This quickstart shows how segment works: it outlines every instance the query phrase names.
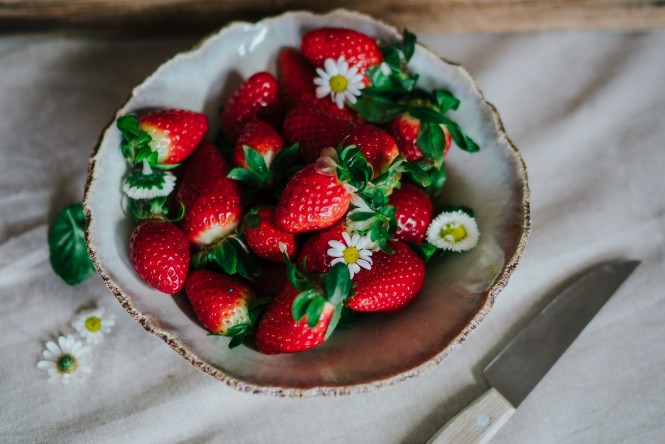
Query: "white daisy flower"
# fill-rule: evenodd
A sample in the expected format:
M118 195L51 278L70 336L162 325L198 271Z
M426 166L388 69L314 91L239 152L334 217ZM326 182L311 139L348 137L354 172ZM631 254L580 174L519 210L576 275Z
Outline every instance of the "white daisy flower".
M361 267L370 271L372 264L372 252L368 248L371 242L368 236L361 237L357 233L352 236L345 232L342 232L343 242L332 240L328 243L330 247L327 251L328 255L334 258L331 262L331 267L339 263L343 263L348 266L351 279L359 272L361 271Z
M123 191L131 198L136 200L143 199L151 199L168 196L174 190L176 181L176 176L172 173L168 171L158 170L153 170L150 166L147 160L143 160L142 170L136 170L127 175L123 184Z
M324 69L317 68L318 77L314 78L314 83L317 85L316 94L319 99L330 95L332 100L334 101L339 109L343 109L345 102L356 103L356 97L360 95L360 90L364 88L363 77L356 66L349 67L349 64L345 61L344 57L340 57L336 61L331 58L324 60Z
M47 342L44 350L42 354L45 359L37 362L37 367L41 370L47 371L50 377L48 382L55 382L60 381L64 384L68 384L72 381L80 382L84 379L86 375L92 372L91 350L90 346L85 345L80 341L76 340L72 335L58 337L57 343L51 341Z
M105 335L110 333L115 323L115 316L112 314L105 315L105 308L98 308L93 310L88 310L79 314L72 323L72 326L88 344L98 344L102 342Z
M467 251L475 247L478 242L480 234L475 219L459 209L455 211L444 212L437 216L429 225L426 238L429 243L441 249L457 252Z

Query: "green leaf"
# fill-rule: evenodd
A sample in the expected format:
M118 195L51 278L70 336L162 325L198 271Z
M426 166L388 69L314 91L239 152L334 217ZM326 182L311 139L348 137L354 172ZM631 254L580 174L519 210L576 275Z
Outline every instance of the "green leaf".
M241 325L236 325L229 328L224 336L231 337L231 340L228 345L229 349L234 349L243 343L246 336L249 332L251 326L247 324L239 324Z
M138 116L135 114L127 114L129 115L122 116L117 119L116 124L117 127L121 132L124 136L138 136L140 131L138 125Z
M338 263L327 271L325 278L325 289L327 301L336 306L346 300L350 294L352 282L347 264Z
M48 232L49 258L53 271L69 285L74 285L80 283L94 273L94 267L88 255L84 236L85 226L85 218L81 204L73 204L63 209L57 216L50 227Z
M237 167L232 169L231 169L227 175L227 177L244 183L251 187L257 188L261 186L263 182L262 178L255 172L249 169Z
M428 122L433 123L444 124L451 121L438 112L432 109L424 107L412 107L408 109L408 113L415 118L419 119L422 122Z
M414 182L419 185L423 188L428 188L431 184L431 178L427 172L423 168L420 164L415 163L411 162L408 162L402 165L402 169L405 173L409 174Z
M444 116L441 116L446 127L450 133L453 140L458 147L463 150L469 152L476 152L480 150L479 146L469 137L464 134L461 129L459 125L455 122L449 119Z
M303 319L306 315L309 305L314 297L319 295L312 290L307 290L298 294L294 300L292 307L292 315L294 320L298 322Z
M344 307L341 303L335 306L331 318L324 337L324 341L328 339L336 328L341 318L342 311Z
M263 157L259 152L252 148L246 145L243 145L243 149L247 163L249 168L260 175L268 175L268 168Z
M299 155L299 145L300 144L296 143L291 146L280 151L275 157L272 161L269 168L270 172L273 177L284 177L285 172L292 165L296 162Z
M376 216L376 212L366 212L368 211L363 212L357 211L359 212L353 212L348 214L348 219L355 222L360 222L368 220Z
M249 307L248 312L250 322L253 326L259 318L267 308L269 304L274 298L270 296L265 296L257 299L252 302Z
M385 62L392 70L397 72L401 71L402 63L402 57L401 50L394 46L387 46L382 48L381 47L381 51Z
M430 188L431 192L435 192L441 189L445 183L446 177L445 165L441 165L440 169L432 169L430 173L431 181Z
M215 248L215 259L219 266L228 274L236 274L237 270L237 265L238 261L235 249L231 243L226 241L222 241L218 248Z
M413 55L415 50L416 40L417 40L416 35L412 33L405 28L403 32L402 50L404 57L407 62L411 59Z
M245 217L248 226L253 229L257 229L259 227L260 223L260 219L258 215L259 209L260 208L256 207L249 211Z
M417 140L418 147L425 157L433 160L436 162L442 161L444 152L445 140L445 134L439 124L430 122L421 121L420 127Z
M392 99L377 95L363 94L355 103L348 105L352 108L366 121L372 123L387 123L406 111L406 104L397 102Z
M432 258L440 255L443 250L439 249L435 246L426 242L420 243L406 242L410 247L424 262L428 262Z
M322 312L327 301L324 298L317 294L311 301L308 306L306 314L307 323L310 329L315 328L319 321Z
M459 106L460 102L452 93L446 90L435 90L433 92L439 109L437 110L441 113L444 113L450 110L457 110Z

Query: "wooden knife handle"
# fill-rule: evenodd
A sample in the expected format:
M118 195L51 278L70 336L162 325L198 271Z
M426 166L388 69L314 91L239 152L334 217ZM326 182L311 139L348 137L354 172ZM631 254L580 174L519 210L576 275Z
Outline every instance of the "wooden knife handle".
M477 444L486 443L490 440L515 412L515 408L494 388L490 388L489 390L449 421L428 440L426 444L441 444L445 443L464 444Z

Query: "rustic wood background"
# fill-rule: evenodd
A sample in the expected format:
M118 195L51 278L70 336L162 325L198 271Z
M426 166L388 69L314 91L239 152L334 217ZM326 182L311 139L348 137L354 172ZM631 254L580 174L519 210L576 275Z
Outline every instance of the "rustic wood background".
M367 1L345 0L146 0L0 0L0 33L53 32L77 35L162 36L182 35L201 36L233 20L255 20L289 10L306 9L322 13L337 8L347 8L370 14L400 27L405 26L417 32L516 32L561 29L610 29L639 30L653 28L665 28L665 0L371 0Z

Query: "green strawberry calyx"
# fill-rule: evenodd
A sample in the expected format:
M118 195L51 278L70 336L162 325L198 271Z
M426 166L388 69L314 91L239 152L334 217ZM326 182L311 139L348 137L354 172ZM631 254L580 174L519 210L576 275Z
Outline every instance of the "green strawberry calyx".
M299 146L297 142L296 144L282 150L269 162L255 149L247 145L242 146L247 164L247 168L238 167L234 168L228 173L227 177L241 182L253 188L264 189L281 189L285 179L291 176L302 167L296 164L299 152Z
M238 232L226 237L218 242L199 251L192 255L190 264L192 268L220 269L227 274L232 275L237 274L247 279L251 280L260 275L261 270L260 261L245 244Z
M349 193L353 195L364 190L373 175L373 169L357 145L349 145L345 146L345 139L343 139L336 148L329 147L324 149L315 163L315 169L317 173L329 176L336 176L339 181L343 184Z
M170 222L179 222L184 217L185 211L184 204L180 203L179 208L179 212L176 217L169 217L169 208L167 205L168 196L165 196L147 200L143 199L139 200L129 199L129 210L137 220L158 220Z
M176 182L176 177L173 173L152 167L147 159L141 160L141 167L131 170L126 176L123 182L123 190L127 196L134 200L145 199L151 199L168 196L174 190Z
M228 345L229 349L233 349L244 343L246 336L252 333L257 320L265 310L272 299L271 297L263 297L252 301L247 309L247 321L233 325L222 332L218 333L210 333L209 336L219 336L230 337L231 339Z
M310 275L300 270L285 254L285 261L287 265L287 275L291 284L299 292L293 301L292 310L293 319L297 322L305 320L310 329L316 327L327 304L334 306L331 320L326 331L325 340L329 337L335 329L340 318L344 302L351 296L353 288L348 266L342 263L336 264L325 273L318 275Z
M123 156L128 163L132 166L140 164L145 160L149 163L151 167L162 170L173 169L180 164L161 164L158 160L158 152L152 148L151 143L153 139L147 132L140 128L139 123L139 117L135 114L129 114L117 118L116 125L122 134L121 151Z

